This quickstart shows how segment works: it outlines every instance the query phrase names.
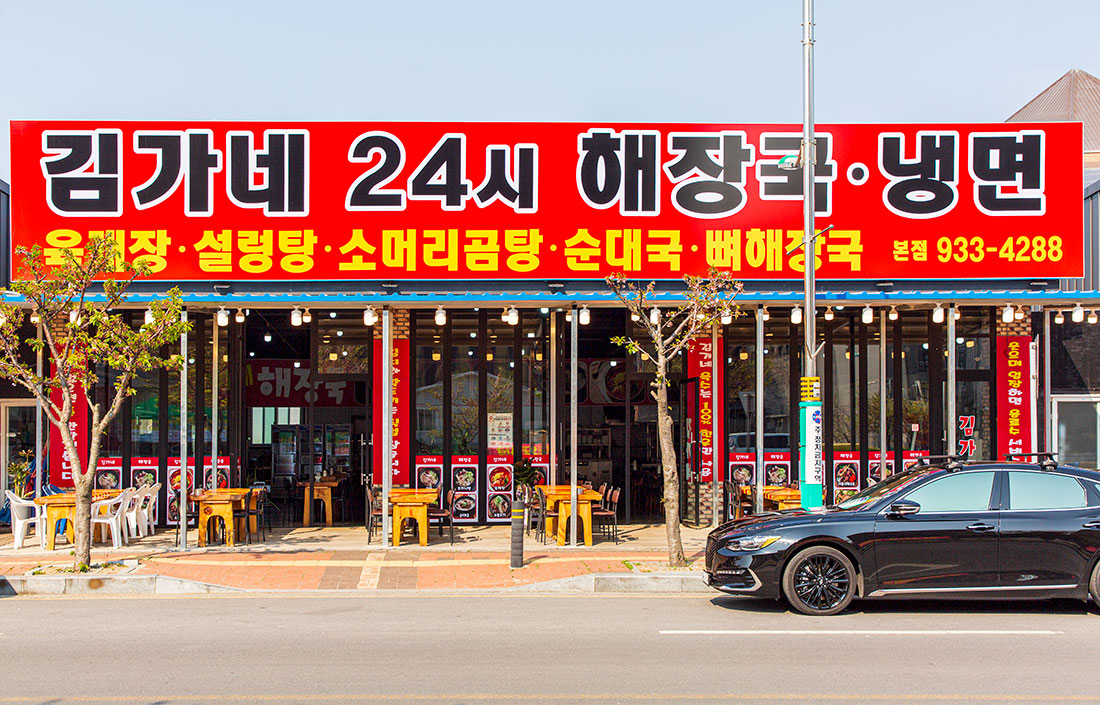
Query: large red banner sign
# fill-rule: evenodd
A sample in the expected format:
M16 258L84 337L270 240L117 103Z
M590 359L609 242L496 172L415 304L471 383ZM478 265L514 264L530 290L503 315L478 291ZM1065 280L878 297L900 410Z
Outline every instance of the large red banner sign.
M799 152L801 127L790 125L512 123L290 123L18 121L11 123L13 246L42 245L48 262L59 262L61 248L80 248L91 234L111 232L130 259L145 261L160 280L285 280L599 278L618 271L646 278L677 278L716 267L750 279L799 279L802 271L802 170L785 168ZM819 277L836 279L1080 277L1082 268L1082 126L1077 123L968 125L819 125L816 132L815 189L818 228L834 227L815 241Z
M385 394L391 394L392 412L392 446L388 451L392 460L393 485L404 485L410 483L410 473L408 449L411 441L410 428L409 390L411 382L409 378L410 366L410 348L408 339L394 339L390 359L393 377L391 390L384 389L379 375L379 383L374 385L373 444L374 462L373 477L375 484L383 484L382 468L387 450L382 441L384 416L382 412ZM381 340L374 340L374 359L385 365L386 357Z

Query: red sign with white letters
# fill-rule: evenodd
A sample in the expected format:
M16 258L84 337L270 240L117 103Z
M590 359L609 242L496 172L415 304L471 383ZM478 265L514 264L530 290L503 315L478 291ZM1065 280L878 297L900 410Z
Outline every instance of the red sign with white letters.
M142 260L160 281L599 278L618 272L661 280L706 273L710 265L744 279L796 279L801 273L802 169L780 169L780 161L800 153L800 125L519 123L347 123L15 121L11 123L12 247L42 245L47 262L59 262L62 248L80 249L92 233L112 232L129 260ZM1074 277L1082 274L1082 127L1079 123L821 125L816 131L815 192L818 228L834 227L815 241L819 278L868 279Z

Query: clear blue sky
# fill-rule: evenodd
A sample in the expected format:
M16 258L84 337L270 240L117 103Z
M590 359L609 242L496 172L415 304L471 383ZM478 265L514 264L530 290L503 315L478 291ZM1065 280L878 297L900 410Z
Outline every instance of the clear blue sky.
M552 2L370 2L191 0L175 2L24 0L1 4L2 119L47 119L464 120L801 122L801 0L705 0L698 2L559 0ZM822 122L1001 121L1072 67L1100 75L1100 2L1096 0L928 0L919 4L873 0L819 0L816 4L817 119ZM0 138L0 178L9 179L8 130Z

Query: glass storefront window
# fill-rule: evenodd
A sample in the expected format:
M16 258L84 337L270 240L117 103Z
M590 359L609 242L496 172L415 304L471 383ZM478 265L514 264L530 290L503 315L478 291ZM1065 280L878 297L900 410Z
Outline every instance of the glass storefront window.
M756 397L756 380L755 311L738 318L724 330L726 373L725 385L726 409L726 431L728 438L728 448L730 452L751 452L755 451Z
M765 444L765 451L789 451L791 434L798 431L792 427L790 415L790 375L791 355L789 313L772 310L769 321L765 323L764 374L764 429L766 434L771 434L777 447L772 448L772 442Z
M487 429L488 451L490 455L513 456L515 388L514 384L515 370L514 345L515 327L505 322L491 311L487 317L487 331L488 339L485 357Z
M520 452L525 456L541 456L549 453L549 405L551 396L548 392L549 384L549 314L525 310L522 315L521 346L519 361L522 367L522 388L521 393L523 446Z
M956 324L956 367L960 370L989 370L991 366L991 336L994 329L992 319L993 313L987 308L959 308L961 315Z
M443 398L444 392L443 329L435 325L432 312L419 310L416 314L415 367L416 371L415 390L416 420L416 453L420 455L443 455L444 411Z
M479 322L477 313L455 312L450 318L452 346L451 357L451 453L457 455L476 455L480 453L480 417L479 408L480 394L479 381L480 355Z

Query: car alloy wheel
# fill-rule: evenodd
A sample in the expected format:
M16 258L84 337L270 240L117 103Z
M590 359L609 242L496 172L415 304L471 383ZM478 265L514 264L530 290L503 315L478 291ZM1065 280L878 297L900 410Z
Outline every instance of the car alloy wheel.
M1098 608L1100 608L1100 561L1098 561L1093 568L1089 584L1089 594L1094 605Z
M855 594L855 570L850 560L838 550L825 546L814 546L797 553L785 569L783 579L783 593L792 607L803 614L814 615L834 615L847 608Z

